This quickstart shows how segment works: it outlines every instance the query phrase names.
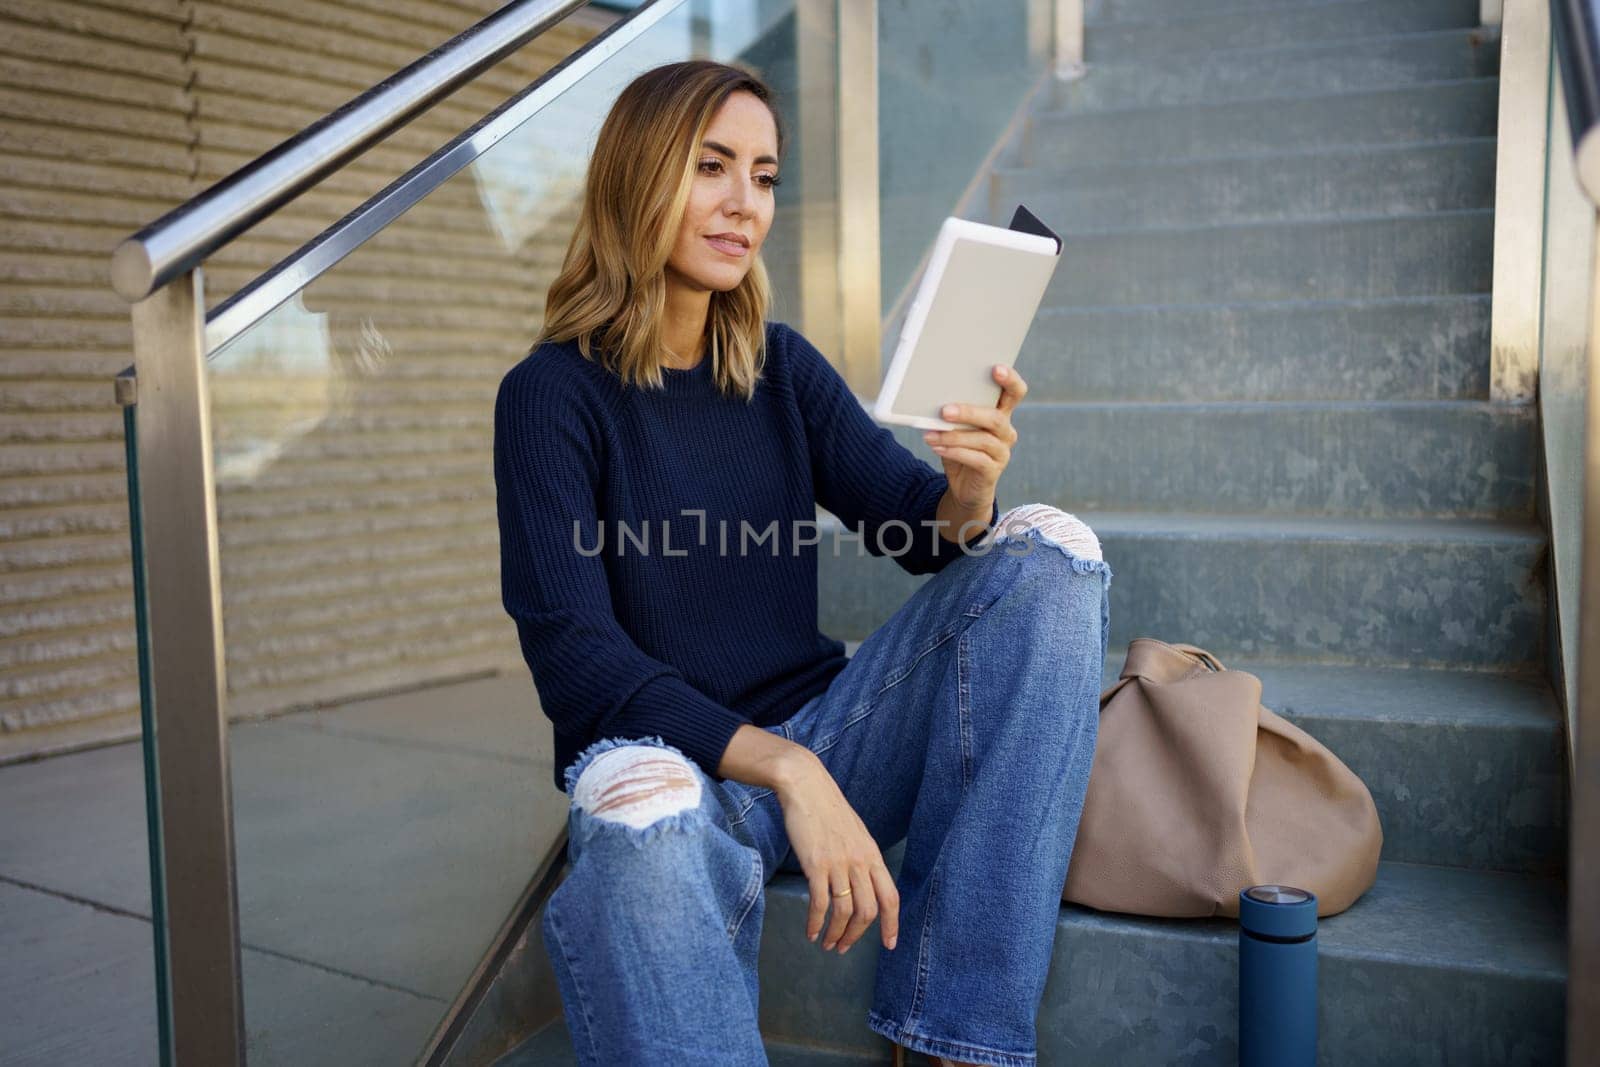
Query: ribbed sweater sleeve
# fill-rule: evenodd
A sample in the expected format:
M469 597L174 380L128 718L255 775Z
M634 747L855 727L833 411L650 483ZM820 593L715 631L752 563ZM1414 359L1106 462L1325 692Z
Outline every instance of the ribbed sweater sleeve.
M501 381L495 407L493 456L500 534L503 605L514 621L542 706L557 731L585 741L603 736L629 738L656 736L682 750L713 779L732 734L749 720L706 696L673 667L646 654L620 625L613 611L604 562L593 552L600 530L596 503L605 433L590 405L580 402L581 381L569 370L535 357L518 364Z
M936 573L961 555L961 548L936 534L937 507L949 484L945 474L919 459L895 438L889 429L872 418L831 363L796 330L781 324L797 399L805 424L817 502L852 529L859 529L870 555L889 555L910 574ZM998 523L999 507L996 497L988 524L990 529ZM892 520L902 520L910 529L908 549L907 531L897 526L882 530ZM975 545L987 531L977 531L965 540L968 547Z

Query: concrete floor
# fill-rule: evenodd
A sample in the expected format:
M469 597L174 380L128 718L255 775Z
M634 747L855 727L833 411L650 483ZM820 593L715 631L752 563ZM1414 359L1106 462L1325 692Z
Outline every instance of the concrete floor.
M251 1064L389 1064L411 1062L468 976L567 816L566 798L551 782L550 736L530 679L523 675L479 679L232 726L230 734L247 1041ZM140 745L127 743L0 768L0 1064L155 1064L158 1060L145 803Z

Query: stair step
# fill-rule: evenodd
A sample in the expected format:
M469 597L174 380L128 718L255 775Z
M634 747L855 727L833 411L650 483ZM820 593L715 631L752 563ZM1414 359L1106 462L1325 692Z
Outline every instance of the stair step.
M1090 511L1162 511L1379 518L1533 518L1538 416L1534 406L1468 401L1177 402L1179 403L1029 401L1012 413L1021 440L1006 470L1003 496L1017 500L1073 499L1075 508ZM933 467L940 465L918 428L898 426L891 431L901 443Z
M1498 78L1486 77L1421 83L1398 88L1364 88L1336 94L1277 94L1267 99L1131 108L1079 114L1042 110L1030 116L1022 149L1022 162L1042 167L1201 158L1350 144L1403 143L1494 136L1497 128Z
M1533 671L1543 669L1548 545L1543 531L1534 523L1491 520L1415 519L1377 520L1084 511L1065 496L1043 500L1075 514L1096 531L1113 572L1110 644L1119 645L1138 635L1199 644L1221 655L1285 662ZM864 638L891 615L928 576L906 574L893 559L871 556L869 541L857 539L827 512L819 512L819 628L840 640ZM1002 477L998 495L1002 510L1036 499L1013 494ZM957 558L949 567L982 560Z
M1565 750L1560 706L1545 677L1476 671L1273 663L1227 657L1223 666L1256 675L1262 681L1262 703L1323 743L1363 781L1374 799L1384 833L1383 860L1563 876L1567 853ZM1125 644L1108 647L1100 688L1115 684L1128 655ZM850 641L845 648L853 657L861 642Z
M1092 1L1085 5L1086 26L1099 26L1135 21L1167 20L1201 14L1213 15L1252 12L1270 13L1301 8L1349 7L1354 0L1101 0L1097 3Z
M1082 79L1053 83L1053 105L1071 113L1198 101L1240 100L1304 92L1332 93L1351 90L1402 86L1419 82L1487 76L1498 73L1499 38L1495 29L1479 27L1299 43L1287 47L1201 52L1176 63L1161 58L1091 64Z
M1374 886L1346 912L1322 919L1318 932L1319 1063L1557 1063L1563 1058L1566 974L1564 889L1560 881L1532 876L1383 862ZM1170 1064L1237 1064L1238 924L1230 919L1161 919L1105 913L1066 903L1061 912L1037 1027L1040 1063ZM767 885L761 957L763 1031L775 1037L799 1040L824 1034L830 1042L872 1053L883 1039L864 1026L880 946L875 925L844 957L804 941L808 890L802 876L781 872ZM902 845L884 853L898 877Z
M1554 878L1383 861L1373 886L1346 912L1320 920L1318 932L1319 1063L1561 1062L1564 1042L1565 964L1565 888ZM1238 923L1226 918L1169 919L1122 915L1063 903L1038 1019L1039 1062L1236 1064L1237 1060ZM803 938L809 899L802 876L779 872L765 887L760 965L760 1018L768 1056L774 1067L828 1067L889 1062L889 1043L865 1025L879 952L875 924L847 954L828 953ZM496 1067L556 1067L577 1063L563 1017L558 1017L501 1059ZM884 850L886 864L898 880L904 844ZM1404 1022L1396 1023L1396 1005L1405 1005ZM925 1062L911 1053L907 1064Z
M770 1067L861 1067L865 1065L891 1063L888 1041L873 1033L882 1048L874 1054L865 1048L856 1050L835 1050L808 1043L763 1041ZM578 1063L564 1015L556 1018L505 1055L494 1061L495 1067L575 1067Z
M997 171L991 186L989 223L1005 225L1019 200L1059 231L1181 226L1189 224L1408 214L1444 210L1493 208L1496 143L1493 137L1426 144L1349 146L1306 152L1258 154L1219 159L1061 169L1034 167Z
M1236 0L1227 9L1192 12L1191 5L1174 8L1162 18L1144 21L1096 23L1085 36L1086 61L1144 59L1246 48L1263 48L1393 33L1476 27L1480 22L1478 0L1412 0L1408 3L1380 0L1328 4L1267 6Z
M1493 210L1476 210L1327 221L1252 223L1075 234L1067 239L1064 253L1044 297L1043 307L1224 302L1259 300L1367 298L1488 292L1492 283Z
M1262 703L1322 742L1364 782L1376 803L1384 833L1383 860L1563 876L1567 854L1565 750L1560 706L1546 678L1475 671L1269 663L1221 658L1225 667L1254 674L1262 681ZM1108 648L1102 687L1115 683L1126 660L1126 647Z
M1490 298L1484 294L1391 299L1044 309L1040 313L1015 364L1029 384L1029 404L1042 400L1108 401L1316 400L1320 399L1487 400Z

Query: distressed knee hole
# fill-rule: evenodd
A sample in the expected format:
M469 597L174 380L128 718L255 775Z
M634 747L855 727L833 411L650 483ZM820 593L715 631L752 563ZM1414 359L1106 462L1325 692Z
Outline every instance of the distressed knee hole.
M591 815L637 828L643 828L665 817L698 806L701 798L701 785L694 769L684 757L652 745L625 745L606 750L592 759L574 785L573 802Z
M1088 525L1076 517L1053 506L1041 503L1030 503L1011 508L1000 517L996 527L1001 531L998 539L1003 540L1008 536L1017 537L1026 529L1033 528L1084 559L1102 560L1102 551L1097 536Z

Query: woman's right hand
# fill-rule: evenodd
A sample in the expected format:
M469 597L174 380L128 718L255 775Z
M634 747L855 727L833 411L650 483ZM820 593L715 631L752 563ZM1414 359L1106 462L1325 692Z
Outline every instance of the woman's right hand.
M892 951L898 938L899 893L872 836L820 759L813 755L776 790L790 843L808 881L810 901L806 938L816 941L830 901L834 912L822 944L825 950L837 947L842 956L875 919L879 919L882 944ZM848 888L852 892L845 897L832 896Z

